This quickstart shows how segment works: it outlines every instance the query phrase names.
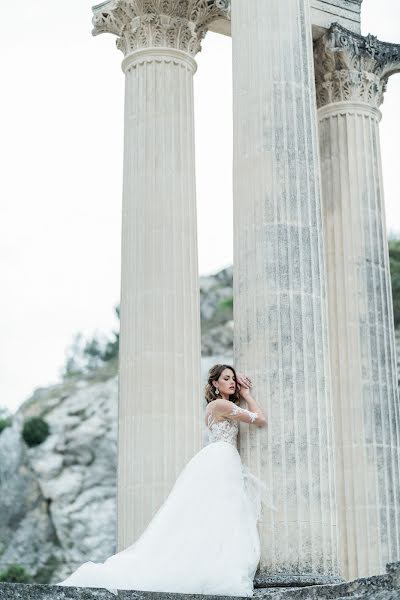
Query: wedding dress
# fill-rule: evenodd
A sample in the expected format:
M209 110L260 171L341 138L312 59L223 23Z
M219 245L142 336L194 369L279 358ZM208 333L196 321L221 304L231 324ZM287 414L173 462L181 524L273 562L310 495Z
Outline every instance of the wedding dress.
M147 527L135 543L106 559L104 563L85 562L66 579L55 585L66 586L105 588L116 595L118 590L139 590L236 596L253 596L253 580L260 558L260 544L257 526L264 504L275 511L267 486L250 472L247 466L243 464L236 447L239 426L235 416L242 412L253 422L258 414L233 404L231 416L216 420L211 413L208 418L208 443L189 461L181 472L167 498L155 514Z

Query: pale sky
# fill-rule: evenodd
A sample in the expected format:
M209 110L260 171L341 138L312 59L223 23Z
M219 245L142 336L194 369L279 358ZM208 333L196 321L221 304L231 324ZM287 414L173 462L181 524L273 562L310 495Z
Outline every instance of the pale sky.
M120 281L120 223L121 213L124 79L120 66L122 55L115 47L115 39L112 35L91 36L91 0L70 0L61 4L52 0L20 0L16 2L3 2L0 35L2 90L0 98L0 157L3 168L0 183L2 210L0 225L0 256L2 283L0 315L1 338L0 353L0 404L14 411L35 389L58 381L66 350L76 332L90 336L97 332L109 333L116 324L113 308L119 301ZM198 70L195 77L196 153L199 255L200 274L214 272L232 263L231 157L232 151L231 39L209 33L203 43L203 51L197 56ZM400 75L390 80L382 111L381 135L388 230L400 230L400 206L398 200L398 140L400 136ZM371 32L381 40L400 43L400 3L396 0L364 0L362 34Z

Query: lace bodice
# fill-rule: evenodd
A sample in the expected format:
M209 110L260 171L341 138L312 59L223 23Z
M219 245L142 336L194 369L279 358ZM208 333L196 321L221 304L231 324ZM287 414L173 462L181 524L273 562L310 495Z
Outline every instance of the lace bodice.
M236 446L237 435L239 428L238 423L227 418L217 421L213 420L212 414L208 416L208 426L209 430L208 434L209 438L209 442L224 441Z
M258 415L256 412L252 412L246 409L241 408L234 403L230 415L220 420L215 419L212 413L208 415L207 424L208 428L209 442L224 441L236 446L237 435L239 430L239 426L238 421L229 417L234 417L239 414L245 414L249 417L249 422L254 422Z

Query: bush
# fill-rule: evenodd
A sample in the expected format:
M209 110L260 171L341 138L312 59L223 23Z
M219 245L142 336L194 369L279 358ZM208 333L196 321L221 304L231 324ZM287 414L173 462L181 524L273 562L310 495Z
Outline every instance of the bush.
M390 265L392 289L393 304L394 322L395 328L400 325L400 239L393 239L389 241L389 251Z
M31 447L41 444L45 440L49 434L50 429L48 424L45 420L40 417L31 417L25 421L22 432L22 436L27 445Z
M0 573L0 582L19 583L31 583L33 580L31 576L25 570L23 566L16 564L10 566L4 571Z
M218 305L218 309L223 311L225 310L232 311L233 309L233 297L232 297L220 301Z
M6 427L11 426L12 422L11 418L0 418L0 434Z

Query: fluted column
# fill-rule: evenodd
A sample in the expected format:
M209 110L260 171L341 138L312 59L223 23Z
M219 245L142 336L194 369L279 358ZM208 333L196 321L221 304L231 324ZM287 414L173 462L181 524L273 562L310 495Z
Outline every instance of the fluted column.
M340 541L340 566L345 578L351 579L385 572L386 563L400 559L400 477L399 446L400 424L391 287L386 229L379 133L380 107L389 74L400 70L400 46L378 42L373 36L361 37L339 26L333 26L315 45L315 57L323 194L323 204L328 282L329 325L333 382L337 488Z
M200 379L200 323L196 216L193 92L193 75L196 70L195 55L211 21L226 14L226 1L215 0L205 3L201 0L154 0L148 3L137 0L116 0L94 7L94 33L110 32L117 35L117 46L126 54L122 64L126 79L125 98L125 129L122 227L121 320L119 378L118 454L118 550L122 550L138 538L168 494L182 468L201 446L202 414Z
M243 458L270 487L278 512L266 511L260 529L262 552L257 585L291 585L334 581L338 579L336 506L335 501L333 434L327 332L327 319L314 77L309 1L305 0L233 0L231 17L233 50L234 120L234 276L235 363L238 369L253 376L255 396L267 413L268 427L260 430L241 424L240 449Z

